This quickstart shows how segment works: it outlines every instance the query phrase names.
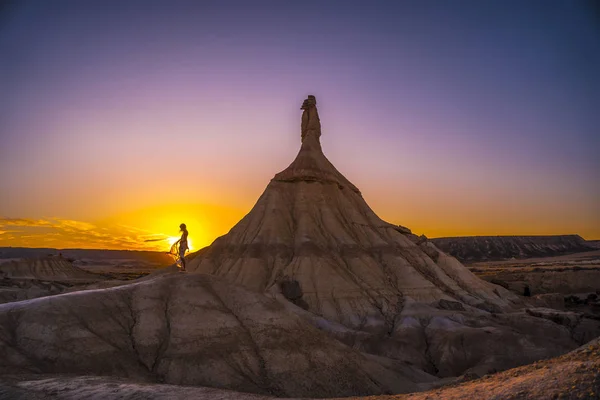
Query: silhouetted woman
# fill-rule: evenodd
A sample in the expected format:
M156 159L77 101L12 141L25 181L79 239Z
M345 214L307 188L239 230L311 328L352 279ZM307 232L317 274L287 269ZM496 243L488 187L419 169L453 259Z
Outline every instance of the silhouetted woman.
M181 270L185 272L186 271L185 256L185 252L189 249L187 240L188 236L188 232L185 224L183 222L180 226L180 230L182 233L182 235L179 241L179 255L181 263Z

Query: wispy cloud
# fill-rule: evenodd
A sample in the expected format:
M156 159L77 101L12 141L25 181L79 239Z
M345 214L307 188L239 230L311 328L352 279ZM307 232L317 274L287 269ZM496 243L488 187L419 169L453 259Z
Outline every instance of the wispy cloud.
M54 222L53 226L58 226L64 229L72 229L77 231L82 230L86 231L98 229L94 225L89 223L78 221L72 220L58 219L54 219L53 222Z
M162 234L157 234L145 235L139 236L144 239L144 242L153 242L164 241L169 239L169 236L165 235L161 233Z
M154 242L167 240L169 238L158 238L156 239L147 239L143 241L145 242Z
M154 233L148 230L135 227L128 225L119 224L118 227L123 228L121 229L126 230L132 232L139 232L143 233L152 234L154 235Z
M66 247L107 248L132 249L139 250L159 250L162 246L150 243L163 241L169 238L165 235L150 232L130 226L98 227L91 223L75 220L56 218L33 219L0 217L0 246L20 246L43 247L47 246ZM10 236L4 234L10 232Z
M38 220L34 219L18 218L12 218L4 217L0 219L0 226L28 226L32 227L39 226L51 226L52 224L47 220L40 219Z

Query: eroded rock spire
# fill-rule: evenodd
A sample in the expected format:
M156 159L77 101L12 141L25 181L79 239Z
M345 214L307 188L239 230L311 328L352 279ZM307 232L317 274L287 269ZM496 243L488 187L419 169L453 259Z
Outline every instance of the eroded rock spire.
M342 175L331 163L324 155L320 144L321 128L320 120L316 106L316 99L314 95L309 95L304 101L301 107L303 111L301 126L301 134L302 142L300 150L295 159L290 166L283 171L275 175L274 181L297 182L302 181L328 183L334 183L340 188L346 187L355 192L360 194L359 190Z
M301 133L302 143L307 136L312 135L318 140L321 135L321 128L320 121L318 113L316 106L316 99L314 95L308 95L307 99L305 99L301 107L303 111L301 127Z

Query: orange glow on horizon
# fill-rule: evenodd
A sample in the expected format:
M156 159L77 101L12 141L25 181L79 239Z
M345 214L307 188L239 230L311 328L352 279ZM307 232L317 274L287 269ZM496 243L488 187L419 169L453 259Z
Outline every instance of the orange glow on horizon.
M156 206L116 215L98 222L103 225L118 225L135 227L146 234L166 237L164 241L152 241L145 244L145 248L168 251L171 245L181 238L179 224L185 223L189 232L188 241L189 251L195 251L211 244L215 238L225 233L243 216L243 212L230 208L207 204L172 204L168 205Z
M211 244L217 237L227 233L233 226L251 210L253 202L245 209L205 204L166 204L123 213L91 222L53 219L25 220L10 220L11 225L0 226L0 246L148 250L168 252L172 244L180 239L179 224L185 222L189 231L188 243L191 253ZM448 208L434 207L422 202L409 202L410 198L404 198L406 203L395 206L377 198L371 202L368 195L364 198L383 220L408 227L416 234L424 234L429 237L485 235L538 235L579 234L589 240L600 237L600 233L592 230L583 232L576 225L586 221L577 220L576 209L571 215L565 214L562 219L546 217L547 211L523 210L503 210L497 214L488 212L485 204L465 204L448 212ZM508 212L515 218L511 221L505 217ZM521 225L515 224L515 219L522 221Z
M302 4L262 7L230 7L219 1L209 8L199 1L177 7L170 1L124 13L122 7L98 7L73 1L73 7L48 7L49 1L11 7L3 23L0 44L0 87L8 105L0 109L0 246L152 250L169 251L169 238L180 237L179 224L186 223L195 252L229 231L252 208L274 174L285 169L297 154L301 143L301 102L309 92L317 97L322 130L321 143L326 158L362 192L367 203L380 218L429 237L479 235L545 235L578 234L587 240L600 239L600 159L598 155L597 101L590 89L599 86L598 57L581 57L597 53L597 25L584 4L547 6L543 14L526 2L519 2L518 12L491 12L497 7L477 6L465 14L449 1L430 8L411 2L390 2L370 9L367 19L362 6L344 6L342 19L334 7L317 13ZM402 25L391 20L392 15L403 15ZM303 32L309 23L311 39Z

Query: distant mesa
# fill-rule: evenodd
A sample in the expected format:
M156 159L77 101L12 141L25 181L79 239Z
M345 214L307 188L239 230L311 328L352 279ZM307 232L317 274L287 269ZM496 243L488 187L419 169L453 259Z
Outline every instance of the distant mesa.
M60 254L66 259L71 259L79 261L85 260L85 262L99 263L105 260L113 260L118 259L127 260L131 262L136 261L143 262L152 265L160 266L169 265L172 261L172 257L164 252L152 251L118 250L94 249L77 249L69 248L65 249L45 248L4 247L0 247L0 261L8 259L37 258L50 255L57 256Z
M30 259L18 260L11 261L0 264L0 278L36 279L49 281L56 280L97 280L98 276L73 266L72 262L61 256L58 255L54 256L48 256Z
M58 294L68 290L74 285L82 285L106 279L101 275L90 273L74 266L68 259L60 256L47 256L42 257L8 261L0 264L0 303L19 301L38 297Z
M481 236L436 238L430 240L439 248L463 262L473 262L507 260L513 258L518 259L536 257L548 257L594 250L597 246L592 242L588 242L578 235L541 235L539 236Z

